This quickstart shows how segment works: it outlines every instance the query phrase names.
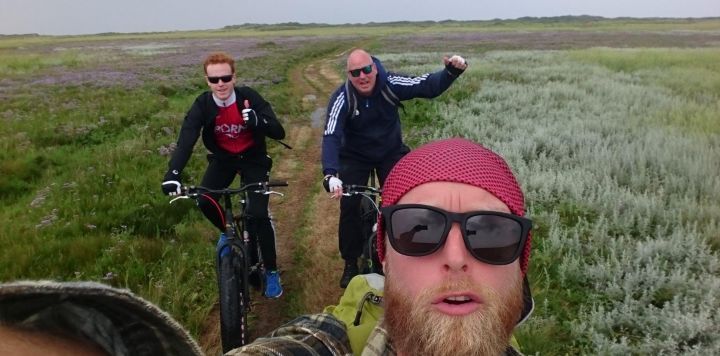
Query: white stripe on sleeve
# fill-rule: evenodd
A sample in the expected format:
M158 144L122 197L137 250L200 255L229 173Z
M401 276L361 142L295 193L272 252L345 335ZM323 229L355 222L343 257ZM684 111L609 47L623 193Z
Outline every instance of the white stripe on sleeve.
M328 116L328 121L326 129L323 135L328 135L334 133L340 111L345 101L345 93L341 92L336 99L334 103Z
M392 84L396 85L409 86L417 85L424 81L428 78L429 74L430 73L417 77L392 76L388 76L388 81Z

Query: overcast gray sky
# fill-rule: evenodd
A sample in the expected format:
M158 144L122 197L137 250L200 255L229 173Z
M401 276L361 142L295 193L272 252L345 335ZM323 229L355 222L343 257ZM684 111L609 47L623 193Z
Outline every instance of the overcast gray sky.
M35 33L53 35L93 34L107 32L145 32L206 29L215 29L230 25L249 23L309 22L336 24L397 21L444 20L448 19L461 20L509 19L527 16L589 15L611 17L720 17L720 0L470 0L436 1L420 0L314 0L310 1L296 0L123 0L0 0L0 34L14 34Z

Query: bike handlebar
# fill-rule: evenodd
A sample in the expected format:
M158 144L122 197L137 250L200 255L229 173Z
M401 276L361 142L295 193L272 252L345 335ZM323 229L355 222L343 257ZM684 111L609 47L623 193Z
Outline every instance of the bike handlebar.
M275 187L289 186L286 181L270 181L266 182L259 182L247 184L238 188L211 189L203 186L184 186L180 187L181 193L169 202L172 203L179 199L197 198L201 193L210 193L224 195L238 194L250 191L254 193L258 193L267 195L274 194L284 196L284 194L279 192L274 191L268 188Z
M359 195L363 195L367 194L375 196L381 195L383 189L369 186L350 184L352 185L343 185L342 189L343 189L343 196Z

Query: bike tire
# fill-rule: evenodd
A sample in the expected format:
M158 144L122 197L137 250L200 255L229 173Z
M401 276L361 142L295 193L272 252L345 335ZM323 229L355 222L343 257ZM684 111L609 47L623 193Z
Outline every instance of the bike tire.
M223 353L244 345L247 341L248 334L247 321L247 310L246 306L247 292L243 286L242 280L243 266L242 257L230 252L224 256L219 256L220 260L218 271L218 278L220 305L220 321L221 337Z
M377 213L371 200L364 196L361 203L361 216L362 225L361 232L364 239L362 256L361 271L363 274L372 273L381 273L382 269L377 256L375 237L376 236L373 227L377 220Z

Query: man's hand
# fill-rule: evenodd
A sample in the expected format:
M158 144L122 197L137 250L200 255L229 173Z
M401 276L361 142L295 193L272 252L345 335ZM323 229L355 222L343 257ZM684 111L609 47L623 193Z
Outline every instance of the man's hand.
M181 185L180 181L176 180L170 180L168 181L164 181L161 185L164 194L171 196L175 196L180 194L181 192L180 187L181 189Z
M181 186L180 171L172 169L168 171L165 175L164 179L161 185L162 190L164 194L171 196L175 196L181 194Z
M466 60L462 57L458 55L454 55L450 57L444 56L443 61L447 69L452 75L458 76L463 73L468 66Z
M247 108L242 110L242 114L243 120L247 126L256 127L258 126L258 118L255 111L252 109Z
M323 181L323 185L326 191L331 193L331 198L337 198L341 197L343 192L342 185L342 181L337 177L330 175L326 175Z
M250 104L248 100L244 100L243 104L244 108L241 112L242 114L243 120L246 126L254 127L254 128L258 127L260 123L257 115L255 111L250 108Z

